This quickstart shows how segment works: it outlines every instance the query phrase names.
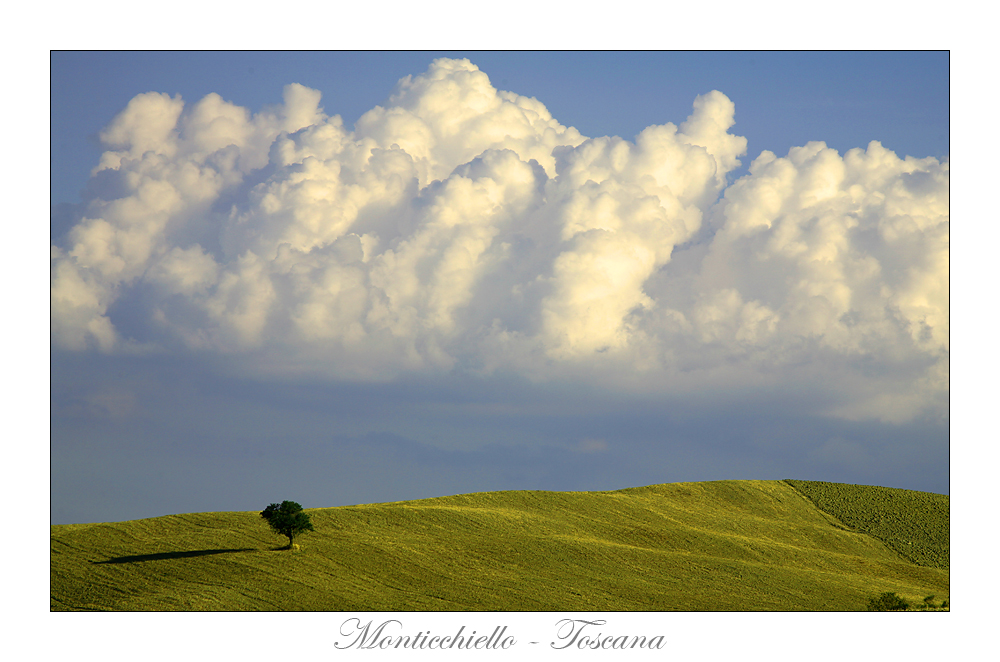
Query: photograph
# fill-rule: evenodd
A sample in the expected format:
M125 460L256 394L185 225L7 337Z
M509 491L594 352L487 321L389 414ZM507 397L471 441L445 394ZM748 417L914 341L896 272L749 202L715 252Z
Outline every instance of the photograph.
M950 52L946 50L550 50L414 51L54 50L50 52L50 612L331 612L328 649L669 649L677 629L657 630L651 616L674 612L950 612ZM450 613L433 632L393 613ZM537 635L517 628L543 614Z

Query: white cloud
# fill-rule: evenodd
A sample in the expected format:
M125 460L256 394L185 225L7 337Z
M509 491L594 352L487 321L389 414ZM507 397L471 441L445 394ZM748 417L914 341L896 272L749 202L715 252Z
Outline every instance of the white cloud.
M379 147L388 148L396 144L413 158L417 165L420 185L424 186L434 179L444 179L458 166L470 161L488 149L511 149L525 161L536 160L552 177L555 165L553 148L564 145L576 146L584 140L576 129L564 127L554 120L543 104L534 99L496 90L485 73L467 60L438 59L432 64L426 73L415 77L407 76L398 83L386 108L376 107L361 117L356 126L356 138L374 140Z
M147 277L148 281L161 283L172 294L192 295L205 291L218 281L218 267L211 255L207 254L202 247L197 245L187 249L174 248L149 270Z
M316 371L343 378L388 378L412 370L518 371L535 379L584 379L670 391L719 388L803 378L802 364L831 373L829 414L903 421L939 405L948 384L948 164L931 159L900 158L876 142L842 155L818 142L794 148L783 158L764 151L740 180L726 186L748 142L732 133L735 105L718 90L698 97L687 121L647 127L632 142L615 137L587 138L557 122L540 101L495 89L485 74L467 60L441 59L420 75L401 79L386 104L365 113L352 131L320 107L320 92L295 84L285 87L283 104L254 114L213 94L191 105L157 92L138 95L100 135L108 149L94 172L94 199L52 258L52 328L55 347L116 351L138 342L242 353L266 371ZM127 338L116 327L112 304L139 290L146 307L146 327L131 325Z

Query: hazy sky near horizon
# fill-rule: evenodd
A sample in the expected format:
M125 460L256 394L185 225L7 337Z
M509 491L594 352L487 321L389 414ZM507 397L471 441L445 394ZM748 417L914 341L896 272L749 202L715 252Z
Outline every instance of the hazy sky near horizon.
M120 520L191 511L256 510L286 497L313 508L505 489L602 490L663 482L798 478L949 492L949 62L947 53L557 53L94 53L52 53L52 275L51 434L52 524Z

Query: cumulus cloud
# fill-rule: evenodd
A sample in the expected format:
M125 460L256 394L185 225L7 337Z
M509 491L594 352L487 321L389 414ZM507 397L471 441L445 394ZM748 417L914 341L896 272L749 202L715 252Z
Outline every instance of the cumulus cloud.
M625 377L645 388L674 389L779 381L806 363L834 368L843 393L830 399L829 414L904 421L934 405L947 390L948 332L948 162L898 156L875 142L842 155L816 141L781 156L762 152L740 180L729 182L747 148L747 139L733 134L735 105L718 90L698 96L687 120L648 127L632 139L586 136L559 123L539 100L494 88L487 75L467 60L439 59L425 73L400 80L386 102L363 115L351 131L321 107L320 92L295 84L285 87L283 104L254 114L211 94L193 104L158 92L139 95L99 134L106 149L92 175L91 198L63 245L52 248L52 340L57 348L119 352L140 346L161 351L209 351L251 357L261 371L316 371L341 378L391 378L408 371L513 371L538 379ZM123 306L131 311L127 331L117 318Z

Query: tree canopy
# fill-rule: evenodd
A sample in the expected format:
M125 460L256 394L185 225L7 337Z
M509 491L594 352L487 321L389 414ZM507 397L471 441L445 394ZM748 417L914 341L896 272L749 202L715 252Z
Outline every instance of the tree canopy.
M293 501L284 500L281 504L273 503L260 513L261 517L267 521L273 531L281 535L287 536L289 541L288 548L292 547L294 536L314 529L307 513L304 512L301 505Z

